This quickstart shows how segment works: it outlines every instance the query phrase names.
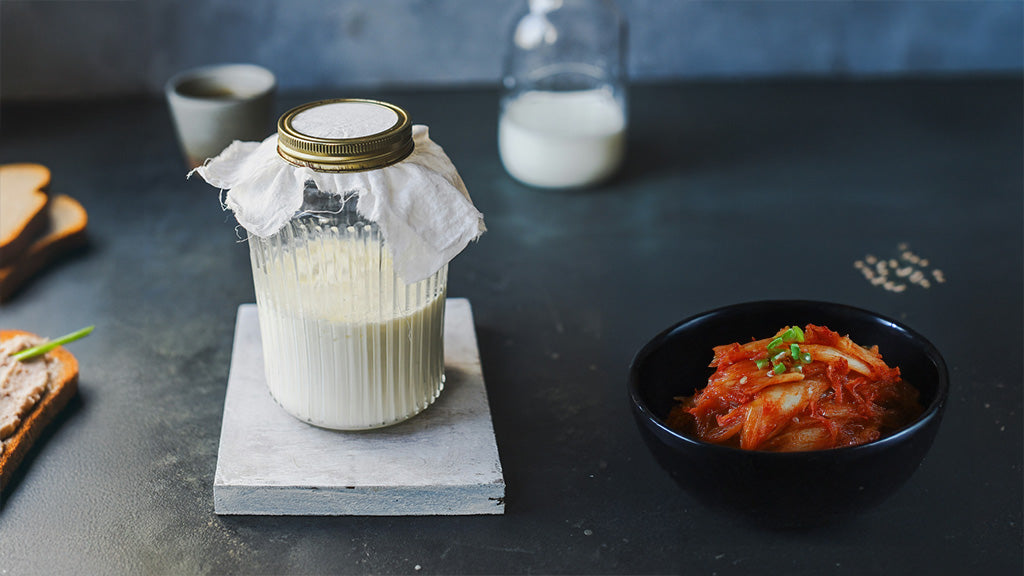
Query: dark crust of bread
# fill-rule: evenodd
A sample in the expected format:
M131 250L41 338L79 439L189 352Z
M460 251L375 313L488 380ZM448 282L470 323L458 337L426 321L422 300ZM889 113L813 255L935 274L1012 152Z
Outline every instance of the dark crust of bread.
M27 248L24 254L8 265L0 267L0 303L9 301L27 281L49 265L87 243L86 228L88 217L85 210L77 200L65 195L58 195L50 200L50 207L42 212L47 215L50 210L61 210L70 211L76 218L70 227L50 231ZM57 214L49 214L48 219L57 220Z
M0 266L4 266L14 261L28 249L45 231L49 217L48 212L49 197L45 197L44 202L39 209L29 220L25 222L20 232L5 245L0 246Z
M0 456L0 493L4 490L19 465L44 430L75 395L77 391L79 369L77 359L63 347L59 347L47 353L47 357L53 362L51 366L57 370L51 373L51 389L44 395L33 409L22 421L13 435L4 441L4 449ZM30 333L14 330L0 330L0 340L6 340L15 336Z
M13 237L0 239L0 266L4 266L13 261L27 250L45 230L49 219L48 212L49 196L46 191L50 184L52 175L49 169L44 165L32 163L3 164L3 170L18 173L36 188L30 191L30 195L34 198L41 201L37 209L28 220L24 221L20 230Z

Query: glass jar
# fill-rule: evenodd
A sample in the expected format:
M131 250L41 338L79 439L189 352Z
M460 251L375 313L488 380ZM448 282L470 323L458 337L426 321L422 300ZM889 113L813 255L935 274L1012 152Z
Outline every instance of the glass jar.
M426 279L408 284L396 273L390 252L377 224L359 216L355 197L323 193L311 180L304 183L302 207L281 230L268 237L248 236L268 387L275 400L291 415L316 426L347 430L378 428L405 420L427 408L440 394L444 383L444 357L443 342L447 264ZM335 100L306 104L283 114L278 124L278 154L288 162L318 171L341 172L376 170L401 161L413 151L411 123L402 109L379 101Z
M503 164L510 175L529 185L546 188L568 188L589 186L607 179L618 169L624 157L627 120L626 70L626 23L612 0L529 0L524 13L516 20L510 33L505 62L499 114L499 151Z

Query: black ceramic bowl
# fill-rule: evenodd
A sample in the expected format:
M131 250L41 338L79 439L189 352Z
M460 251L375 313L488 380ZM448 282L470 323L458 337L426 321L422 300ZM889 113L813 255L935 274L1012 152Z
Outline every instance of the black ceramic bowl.
M712 508L740 513L749 518L769 524L798 525L824 522L873 507L895 492L916 470L932 443L941 420L949 388L946 364L937 349L922 336L898 322L861 309L831 303L808 301L761 301L728 306L690 317L657 335L637 353L630 368L629 387L633 413L644 440L661 466L692 496ZM770 336L783 326L810 324L826 326L864 346L878 345L886 364L899 367L903 378L918 389L924 412L917 420L890 436L860 446L792 453L748 451L707 443L669 429L664 422L677 397L690 395L705 386L711 373L712 346Z

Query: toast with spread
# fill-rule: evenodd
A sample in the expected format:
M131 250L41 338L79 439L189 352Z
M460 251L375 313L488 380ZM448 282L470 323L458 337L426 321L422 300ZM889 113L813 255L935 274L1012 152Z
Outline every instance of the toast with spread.
M19 351L47 342L43 338L27 332L12 330L0 330L0 493L5 489L17 467L46 428L75 395L77 391L79 368L76 358L63 347L58 347L40 356L24 360L17 360L11 356Z

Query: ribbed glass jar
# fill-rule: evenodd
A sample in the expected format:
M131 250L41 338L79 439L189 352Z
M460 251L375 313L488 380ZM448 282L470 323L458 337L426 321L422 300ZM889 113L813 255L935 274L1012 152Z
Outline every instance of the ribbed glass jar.
M305 182L302 207L281 230L266 238L250 234L248 239L261 332L266 380L272 396L288 413L311 424L331 429L354 430L382 427L408 419L428 407L441 393L444 383L444 324L447 264L427 279L407 284L395 271L389 249L377 224L361 217L356 209L358 198L324 193L311 181ZM314 169L334 168L347 158L342 154L314 158L309 151L289 149L290 155L278 150L290 163L302 152L303 164ZM391 164L409 154L392 145ZM374 168L361 159L360 170ZM312 157L319 165L304 163ZM408 121L401 112L398 122Z
M408 285L396 274L376 224L362 221L347 209L338 215L309 215L294 219L276 234L266 239L250 236L249 244L262 337L267 383L274 398L287 412L314 425L336 429L369 429L396 423L421 412L440 395L444 381L443 338L447 265L429 278Z

